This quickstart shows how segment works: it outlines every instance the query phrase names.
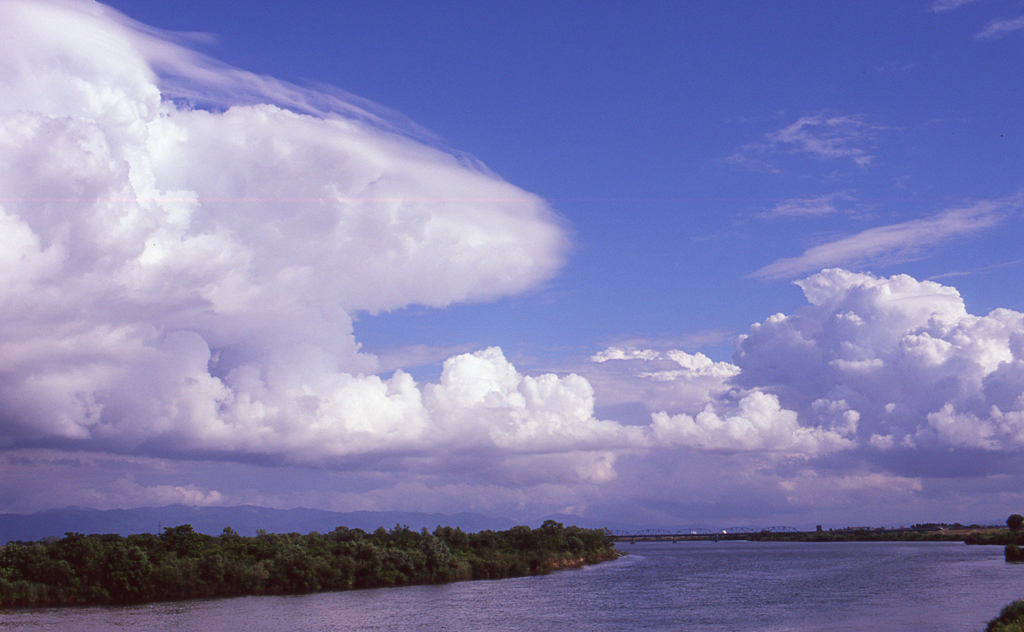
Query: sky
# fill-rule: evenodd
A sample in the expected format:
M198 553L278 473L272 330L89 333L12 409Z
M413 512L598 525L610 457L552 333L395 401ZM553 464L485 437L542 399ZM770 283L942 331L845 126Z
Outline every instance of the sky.
M223 0L99 4L88 0L0 0L0 512L23 513L68 506L114 508L186 504L478 513L526 522L557 513L591 524L660 526L835 526L997 520L1024 510L1024 7L1020 0L909 0L901 2L540 3L311 1L291 5Z

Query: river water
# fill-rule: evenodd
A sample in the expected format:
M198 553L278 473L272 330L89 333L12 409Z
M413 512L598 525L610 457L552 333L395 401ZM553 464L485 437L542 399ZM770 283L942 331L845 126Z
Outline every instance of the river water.
M653 630L810 632L815 631L978 631L1010 601L1024 596L1024 566L1004 563L1001 547L969 546L958 543L800 543L690 542L621 544L619 548L629 554L614 562L537 577L280 597L256 597L149 604L140 606L34 609L0 612L0 630L101 632L120 631L243 632L412 631L472 631Z

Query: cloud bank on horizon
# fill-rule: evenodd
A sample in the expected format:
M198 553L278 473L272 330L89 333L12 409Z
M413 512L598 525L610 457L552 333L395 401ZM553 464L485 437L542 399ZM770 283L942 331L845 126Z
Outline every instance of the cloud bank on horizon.
M436 146L420 129L367 103L314 92L220 65L92 1L4 1L0 6L0 34L4 39L0 93L0 460L10 477L0 490L6 509L33 509L31 473L49 467L161 469L178 462L317 468L349 474L357 484L328 496L279 496L348 509L449 507L487 511L583 511L616 495L630 508L649 468L662 462L687 506L725 495L725 484L756 475L750 494L769 494L777 514L824 501L852 503L864 490L881 490L902 502L921 494L924 479L945 476L944 462L991 454L985 474L1013 474L1024 442L1024 314L1007 309L972 316L955 288L903 275L884 277L842 269L883 256L908 256L920 248L992 226L1003 213L1020 212L1020 199L982 202L893 226L871 229L775 262L754 274L766 278L797 278L808 304L751 326L728 363L680 350L611 347L570 371L527 376L495 346L447 358L436 382L420 383L400 368L386 378L377 357L362 351L353 333L353 318L416 305L441 308L458 303L488 301L534 290L559 273L571 241L564 223L544 200L504 181L475 161ZM864 139L880 129L854 117L806 116L768 138L772 147L867 167L873 160ZM150 501L225 504L274 500L223 492L197 478L174 486L124 478L62 496L106 506ZM846 193L779 204L775 216L833 214ZM600 418L597 404L642 406L648 417L634 422ZM694 471L734 467L709 487L693 487ZM935 12L965 3L937 2Z

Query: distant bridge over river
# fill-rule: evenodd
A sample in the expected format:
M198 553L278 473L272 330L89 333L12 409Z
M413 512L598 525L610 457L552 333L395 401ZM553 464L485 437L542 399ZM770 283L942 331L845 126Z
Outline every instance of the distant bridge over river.
M751 534L763 532L774 533L801 533L796 528L785 526L773 526L767 528L733 527L716 530L704 528L687 528L671 530L661 529L646 529L632 533L627 531L613 529L609 530L615 541L623 542L652 541L707 540L717 541L722 540L744 540Z

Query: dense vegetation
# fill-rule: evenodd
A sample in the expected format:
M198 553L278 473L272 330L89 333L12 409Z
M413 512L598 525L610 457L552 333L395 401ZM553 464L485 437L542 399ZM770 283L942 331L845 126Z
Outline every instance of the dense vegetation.
M1004 557L1007 562L1024 562L1024 550L1022 550L1019 544L1013 542L1006 545L1004 549Z
M1004 545L1004 556L1007 562L1024 562L1024 552L1021 548L1024 543L1024 517L1019 514L1012 514L1006 519L1007 529L1002 529L985 533L972 533L965 540L966 544L987 545Z
M986 632L1024 632L1024 600L1017 600L1004 607L997 617L988 622L986 628Z
M73 532L54 542L10 543L0 551L0 607L61 604L122 603L207 597L301 593L472 579L493 579L541 573L554 569L613 559L618 556L606 531L565 526L549 519L537 530L523 525L504 531L467 534L457 528L439 527L432 533L397 526L389 531L381 527L371 534L359 529L338 528L328 534L260 534L243 538L228 527L217 537L196 533L189 524L168 528L160 535L84 535Z

